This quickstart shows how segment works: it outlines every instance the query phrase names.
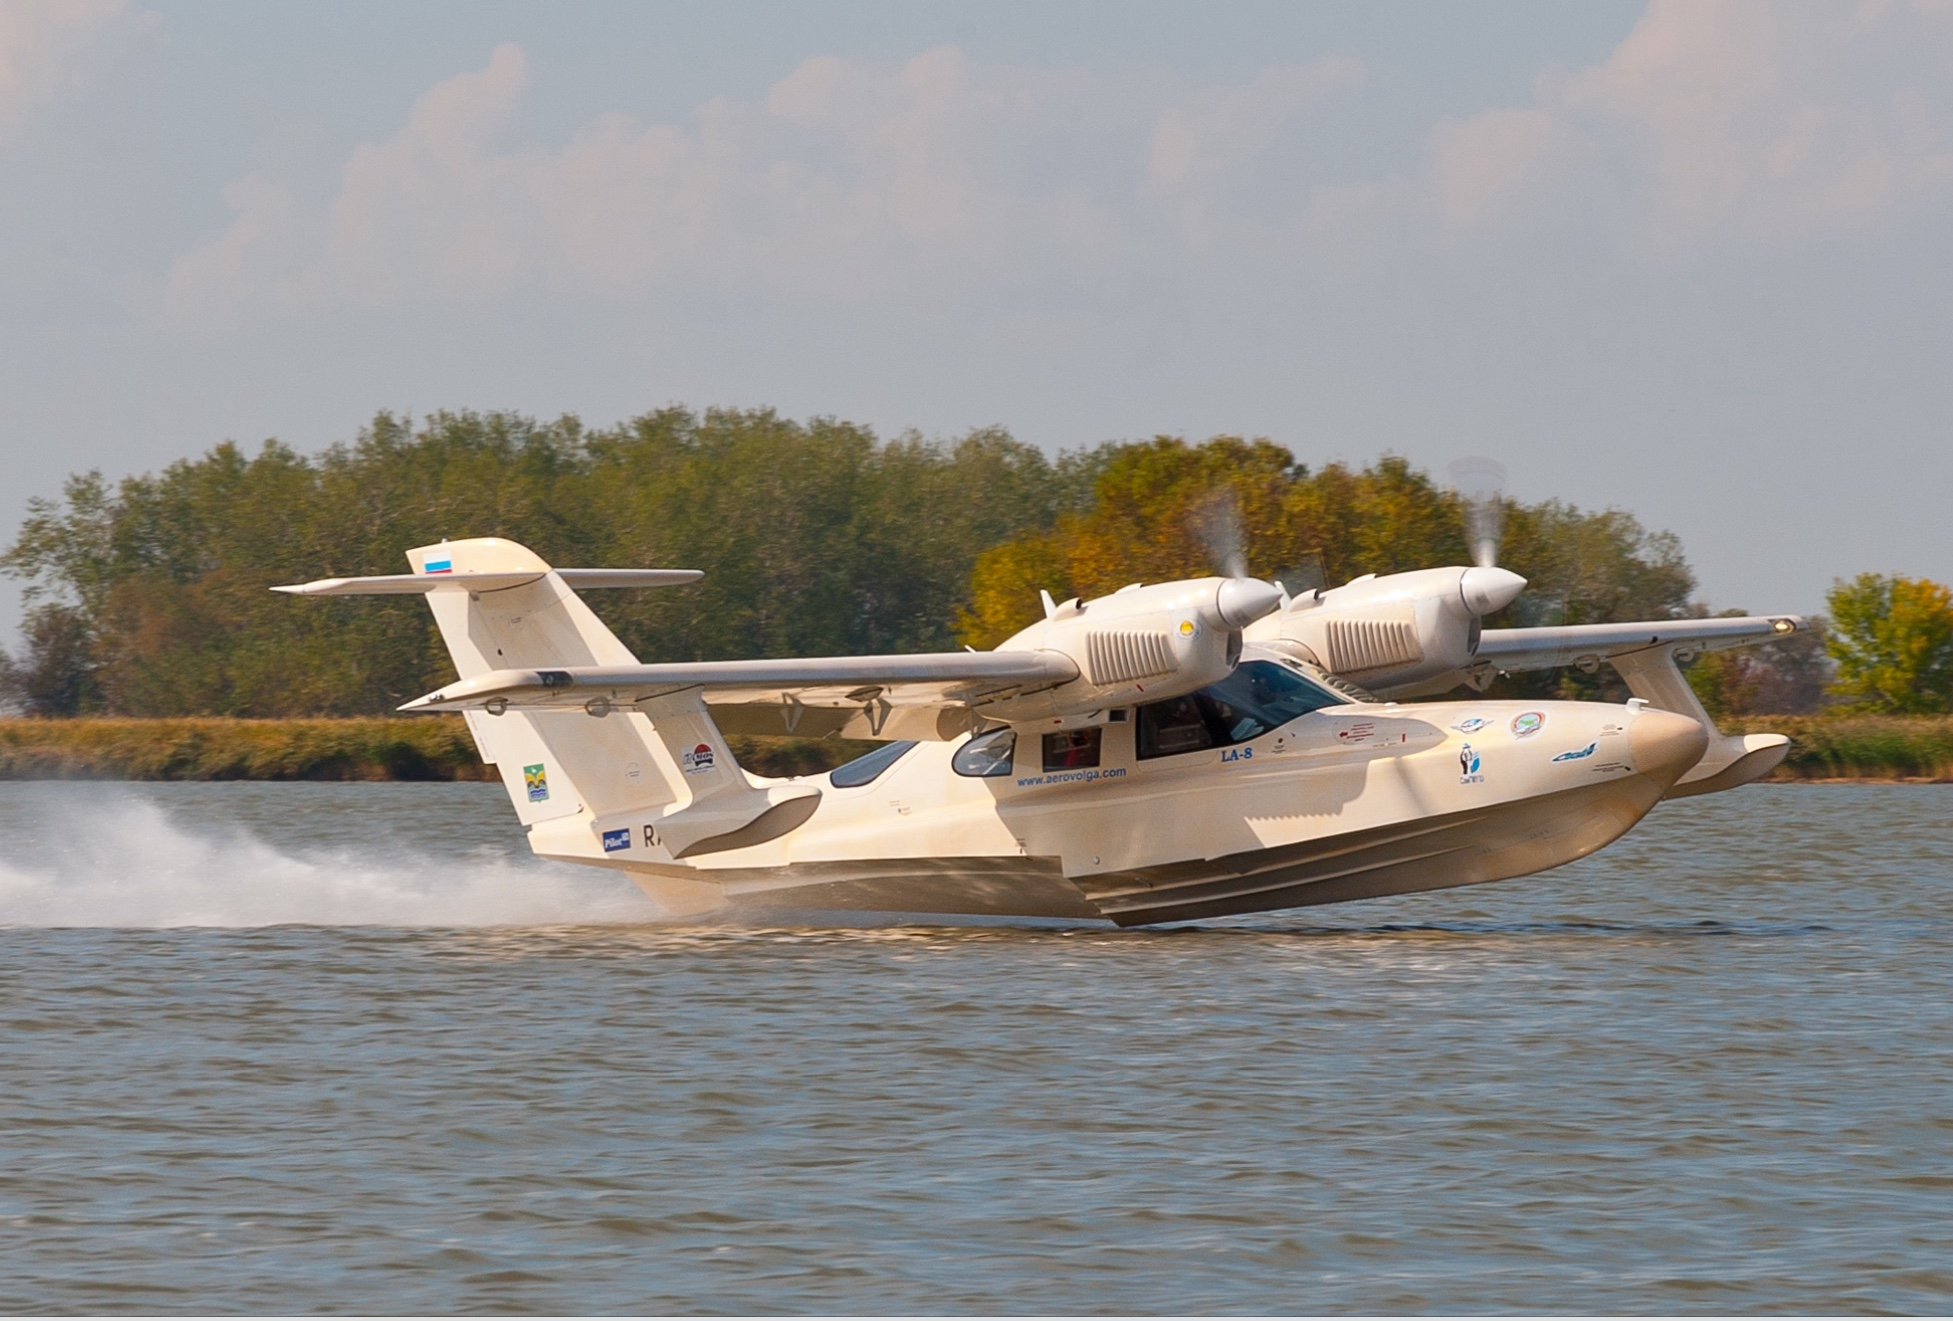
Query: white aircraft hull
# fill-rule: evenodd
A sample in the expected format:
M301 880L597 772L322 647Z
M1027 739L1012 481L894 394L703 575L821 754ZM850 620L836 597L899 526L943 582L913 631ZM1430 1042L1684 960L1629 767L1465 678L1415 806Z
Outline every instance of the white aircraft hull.
M1486 569L1431 570L1349 585L1383 615L1345 619L1323 593L1302 600L1256 578L1206 578L1128 588L1090 602L1045 600L1045 618L991 652L640 664L571 588L688 580L690 570L554 570L524 546L487 537L413 549L410 575L321 580L280 589L301 595L424 594L456 666L457 680L405 709L463 712L485 762L495 763L536 855L624 871L675 917L747 910L841 909L1107 920L1121 924L1193 920L1477 884L1536 872L1588 855L1621 835L1663 798L1739 783L1782 755L1781 739L1710 739L1707 719L1672 663L1675 646L1729 645L1794 628L1792 620L1690 621L1519 633L1499 654L1519 665L1527 645L1600 649L1640 694L1625 704L1355 701L1322 670L1302 633L1353 665L1457 669L1478 619L1524 585L1516 576ZM904 741L826 776L778 780L748 774L726 745L714 706L730 718Z
M824 790L821 805L801 828L765 845L711 855L684 867L571 851L545 855L620 868L674 913L858 910L1111 920L1122 925L1192 920L1455 887L1527 875L1588 855L1629 830L1700 757L1707 732L1687 718L1634 705L1474 703L1329 707L1235 748L1134 763L1113 743L1095 777L1056 782L1020 757L1010 777L973 780L950 771L951 745L919 745L870 785Z

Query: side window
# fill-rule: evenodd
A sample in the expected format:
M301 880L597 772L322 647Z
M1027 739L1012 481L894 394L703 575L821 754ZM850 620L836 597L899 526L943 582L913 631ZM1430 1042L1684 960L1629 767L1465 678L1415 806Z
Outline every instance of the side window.
M1193 694L1138 707L1137 736L1137 756L1142 759L1173 755L1214 747L1212 735Z
M1094 768L1100 765L1101 738L1102 730L1096 727L1047 733L1043 737L1043 770L1047 772L1081 768Z
M830 782L835 788L857 787L871 783L917 744L913 741L899 741L888 744L833 770L830 774Z
M1016 732L1006 727L971 739L953 755L951 766L960 775L977 778L1009 776L1012 771Z

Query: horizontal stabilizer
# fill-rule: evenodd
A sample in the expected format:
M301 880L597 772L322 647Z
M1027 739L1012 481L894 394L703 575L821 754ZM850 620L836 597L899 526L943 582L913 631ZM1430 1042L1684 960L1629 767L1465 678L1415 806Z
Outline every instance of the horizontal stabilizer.
M439 591L490 592L523 586L540 580L548 570L523 570L508 572L436 572L416 574L328 578L295 585L273 586L272 591L301 596L413 595ZM589 569L567 568L553 571L570 589L611 588L648 588L683 585L701 580L704 571L689 569Z

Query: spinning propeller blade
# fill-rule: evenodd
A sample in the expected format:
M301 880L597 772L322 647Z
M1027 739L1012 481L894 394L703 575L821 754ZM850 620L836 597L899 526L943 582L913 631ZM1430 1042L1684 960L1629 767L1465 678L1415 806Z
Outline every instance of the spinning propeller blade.
M1237 497L1232 490L1221 490L1210 495L1195 513L1196 533L1206 551L1209 562L1227 577L1239 579L1248 578L1245 531Z
M1497 568L1500 544L1504 529L1506 469L1502 465L1488 458L1474 456L1458 461L1451 466L1451 477L1463 509L1467 537L1474 564L1481 568Z

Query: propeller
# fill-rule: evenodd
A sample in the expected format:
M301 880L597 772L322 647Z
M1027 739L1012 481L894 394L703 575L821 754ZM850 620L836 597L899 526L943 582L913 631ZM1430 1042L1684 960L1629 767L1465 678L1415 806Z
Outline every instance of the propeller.
M1506 469L1490 458L1472 456L1451 464L1450 473L1463 510L1466 532L1474 565L1483 568L1496 568L1504 528Z
M1459 586L1467 606L1481 618L1511 603L1526 586L1525 578L1497 566L1504 527L1506 469L1491 458L1472 456L1452 464L1450 470L1454 489L1459 496L1474 567L1466 571Z
M1219 567L1228 580L1220 589L1218 607L1224 621L1237 630L1289 603L1287 588L1249 575L1246 548L1247 538L1237 493L1226 488L1210 493L1193 511L1194 530L1211 563Z
M1241 579L1248 578L1245 530L1237 496L1230 488L1211 493L1194 511L1195 532L1207 553L1210 563L1220 568L1227 577Z

